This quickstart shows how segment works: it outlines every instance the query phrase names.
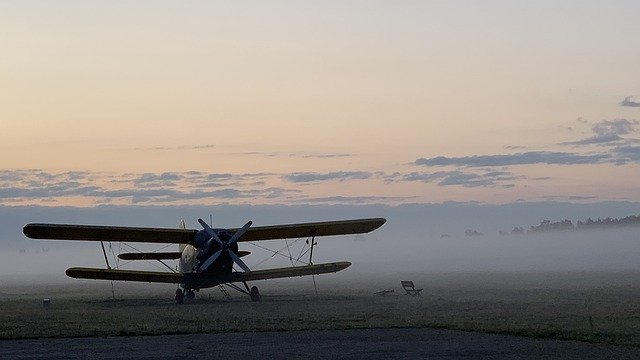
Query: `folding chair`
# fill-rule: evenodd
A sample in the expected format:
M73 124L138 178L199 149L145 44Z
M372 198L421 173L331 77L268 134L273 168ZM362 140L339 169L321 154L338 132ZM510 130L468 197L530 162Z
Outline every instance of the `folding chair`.
M421 296L420 292L424 289L415 289L415 287L413 281L401 281L402 286L406 292L405 295L416 296Z

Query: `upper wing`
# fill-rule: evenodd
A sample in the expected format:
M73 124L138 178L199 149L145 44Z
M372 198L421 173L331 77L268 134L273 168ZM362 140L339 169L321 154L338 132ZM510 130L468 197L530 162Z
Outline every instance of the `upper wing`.
M196 230L180 229L154 228L121 227L109 226L97 226L54 224L27 224L23 229L24 234L29 238L36 239L73 240L102 241L139 242L188 244L194 239Z
M165 243L191 244L198 230L183 229L98 226L55 224L27 224L22 230L28 238L40 239L107 241ZM311 237L368 233L382 226L387 221L382 218L374 218L370 219L362 219L320 222L268 226L252 227L237 241L251 241ZM233 233L239 229L228 229Z
M281 239L325 236L354 234L367 233L377 229L385 223L387 219L379 218L373 218L369 219L362 219L320 222L256 227L251 227L242 237L239 241L251 241ZM235 232L238 229L230 229Z

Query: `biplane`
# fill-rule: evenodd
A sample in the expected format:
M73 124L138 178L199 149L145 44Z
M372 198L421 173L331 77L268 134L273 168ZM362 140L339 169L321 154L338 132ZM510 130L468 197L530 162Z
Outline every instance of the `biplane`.
M224 284L250 296L252 301L260 301L260 293L256 286L249 287L248 282L258 280L304 276L338 272L350 266L350 262L345 261L317 264L312 263L313 248L316 237L368 233L382 226L387 221L382 218L360 219L253 227L251 220L240 228L213 228L201 219L197 219L202 229L186 229L183 222L179 229L56 224L44 224L34 223L25 225L23 231L26 236L33 239L99 241L107 264L107 269L99 268L73 267L66 270L66 275L73 278L129 281L179 284L176 293L176 302L182 303L183 299L196 297L194 291ZM252 271L241 258L251 253L239 250L238 243L293 238L311 238L309 264L305 265ZM103 242L133 242L167 244L178 244L178 252L143 252L118 254L119 258L125 260L156 260L162 262L166 260L178 260L178 271L166 272L114 269L110 267ZM234 270L234 264L239 267L241 271ZM240 287L237 283L244 284L244 289Z

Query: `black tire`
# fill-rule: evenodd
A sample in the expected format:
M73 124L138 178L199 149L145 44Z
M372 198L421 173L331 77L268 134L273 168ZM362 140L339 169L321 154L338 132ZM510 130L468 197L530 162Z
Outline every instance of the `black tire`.
M258 288L256 286L252 286L250 290L250 296L252 301L254 302L258 302L262 299L261 298Z
M195 297L195 292L192 290L188 290L186 293L186 299L194 299Z
M182 290L183 289L177 289L175 295L175 300L177 305L183 304L184 300L184 294Z

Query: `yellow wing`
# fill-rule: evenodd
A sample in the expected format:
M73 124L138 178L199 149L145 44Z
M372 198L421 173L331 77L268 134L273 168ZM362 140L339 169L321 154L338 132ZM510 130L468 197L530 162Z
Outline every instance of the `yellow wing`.
M118 258L124 260L173 260L181 258L182 253L178 252L151 252L149 253L139 252L137 253L124 253L118 254Z
M246 273L238 272L232 273L233 282L251 281L258 280L264 280L278 278L285 278L296 277L329 273L334 273L345 269L351 265L351 262L341 261L343 262L338 262L319 264L281 268L277 268L262 270L258 270Z
M86 279L113 280L142 282L184 284L190 288L197 289L217 286L218 284L293 277L313 275L336 272L345 269L352 264L348 262L336 262L330 263L302 266L251 271L247 273L235 272L228 275L214 275L206 273L188 273L184 274L178 273L146 271L89 268L77 267L66 269L66 275L73 278Z
M191 244L198 230L188 229L152 228L130 227L97 226L58 224L27 224L22 230L27 237L34 239L106 241ZM280 225L271 226L253 227L248 230L239 241L253 241L266 240L340 235L368 233L382 226L387 221L382 218L373 218L371 219L362 219L320 222ZM238 229L228 229L233 233Z
M129 242L168 243L183 244L189 244L195 236L197 230L179 229L157 228L125 227L55 224L27 224L23 229L23 233L28 237L34 239L69 240Z
M362 219L320 222L269 226L255 227L250 228L242 237L239 241L251 241L280 239L328 236L367 233L379 228L387 221L382 218L373 218L371 219ZM229 229L234 232L238 229Z
M136 253L124 253L118 254L118 258L125 260L175 260L181 258L182 253L178 252L152 252L148 253L142 252ZM248 256L251 253L247 251L238 251L237 255L240 257Z
M184 274L184 282L187 287L196 289L217 286L218 284L240 282L245 282L257 280L263 280L279 278L287 278L338 272L345 269L351 265L351 262L339 262L309 265L283 268L277 268L247 272L236 272L226 275L216 275L193 273L188 273Z
M66 270L66 275L73 278L82 279L90 279L113 280L157 283L172 283L177 284L184 283L184 275L179 273L145 271L127 270L74 267Z

